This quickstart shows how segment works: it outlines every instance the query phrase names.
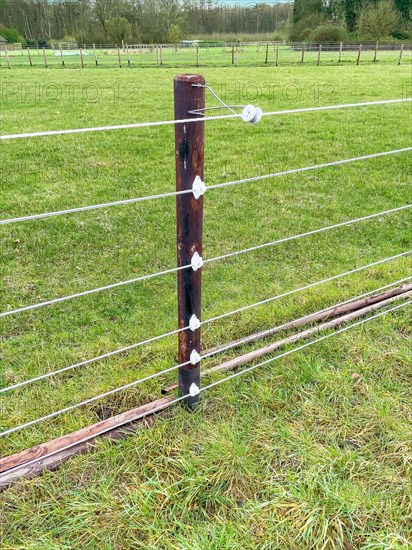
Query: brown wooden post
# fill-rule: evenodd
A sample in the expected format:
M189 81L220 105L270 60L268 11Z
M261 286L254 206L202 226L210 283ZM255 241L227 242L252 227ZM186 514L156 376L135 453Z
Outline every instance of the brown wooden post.
M28 46L27 50L29 63L30 67L32 67L32 61L30 49Z
M5 50L6 58L8 69L11 69L10 61L9 56L8 50L6 47Z
M203 182L204 174L204 121L195 123L175 124L176 166L176 191L191 190L197 175ZM176 197L177 217L177 262L178 268L190 264L195 253L202 257L203 203L202 195L197 200L191 192ZM191 267L179 271L177 276L178 288L178 328L187 327L193 315L201 320L201 268L195 270ZM174 95L175 119L199 118L198 115L190 114L190 111L205 108L205 79L199 75L177 75L174 80ZM178 382L180 396L192 394L183 401L189 409L194 409L200 398L190 391L200 387L200 361L195 364L189 364L179 369ZM200 327L194 330L188 329L178 334L178 364L191 362L191 355L194 350L200 355L201 334Z
M128 65L130 68L131 64L131 60L129 52L129 48L128 44L126 44L126 48L127 58Z
M305 44L303 43L302 47L301 62L302 63L304 63L305 48Z
M82 48L79 48L80 58L81 62L81 66L82 70L84 68L84 64L83 55Z
M96 49L95 44L93 44L93 48L94 54L95 65L98 66L98 62L96 53Z
M401 65L402 56L404 48L404 47L403 43L401 46L398 62L398 66Z
M62 65L64 68L65 64L64 57L62 48L61 43L59 45L60 49L60 53Z
M373 62L376 63L377 61L377 56L378 46L378 42L376 42L375 47L374 53L374 57Z
M46 54L46 50L43 46L43 55L45 68L48 68L47 58Z
M196 44L196 67L199 67L199 46L200 45Z
M268 42L266 46L265 59L265 64L269 63L268 62L269 45L269 44Z
M360 61L361 52L362 48L362 44L360 44L358 49L358 53L356 65L359 65Z
M118 57L119 68L122 68L121 55L119 46L117 49Z
M164 65L163 64L163 47L164 46L160 45L159 50L159 54L160 66Z
M279 58L279 47L277 44L276 49L276 67L277 67L279 63L278 64Z
M338 62L341 63L342 57L343 44L344 43L340 42L339 53Z
M322 49L322 46L323 45L319 44L318 55L317 66L321 65L320 64L321 53Z
M234 45L232 45L232 65L234 65Z

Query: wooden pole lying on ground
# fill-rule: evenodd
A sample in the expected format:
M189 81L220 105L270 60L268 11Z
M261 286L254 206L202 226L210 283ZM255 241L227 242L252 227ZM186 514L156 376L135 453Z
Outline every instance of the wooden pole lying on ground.
M43 46L43 52L44 62L45 68L48 68L47 58L46 51L46 50Z
M376 63L377 59L378 43L377 41L375 44L374 55L374 57L373 62Z
M192 189L195 179L199 178L203 182L204 174L204 122L175 124L176 174L176 192ZM177 232L177 250L178 268L190 264L196 256L202 256L203 208L203 196L196 198L193 193L177 195L176 200ZM195 330L188 329L178 334L178 364L189 362L189 364L179 369L178 383L180 396L188 395L193 388L200 388L200 361L193 364L193 355L200 354L200 326ZM205 79L199 75L179 75L174 78L174 110L175 120L200 117L189 112L205 108ZM178 328L187 327L193 315L201 320L201 268L195 269L191 267L178 271ZM184 402L189 409L193 409L198 402L200 396L195 395L185 398Z
M358 53L356 65L359 65L360 61L362 46L362 44L360 44L358 49Z
M231 349L257 341L291 329L316 323L323 321L325 323L314 327L308 330L280 340L271 345L277 348L290 342L290 337L297 341L312 334L310 331L318 332L327 327L326 322L334 322L337 326L347 320L346 316L355 312L360 312L360 316L364 315L370 311L371 306L377 305L378 307L382 307L391 301L395 299L409 296L412 291L412 282L366 298L354 301L324 312L319 312L306 316L299 320L286 323L281 327L277 327L253 334L245 338L238 339L220 346L205 350L204 354L215 353L225 349L228 345L232 346ZM235 368L235 362L241 360L243 364L252 359L244 360L255 352L251 352L228 362L222 363L216 367L203 371L202 376L214 371L229 370ZM163 389L161 394L166 394L176 389L177 385L174 384ZM268 348L267 347L254 350L258 353ZM231 369L226 368L227 365L231 365Z
M32 67L32 61L30 49L28 46L27 50L29 63L30 67Z
M338 63L341 63L342 57L343 44L344 43L340 42L339 53L338 59Z
M166 396L123 413L119 414L77 431L0 459L0 489L4 489L14 482L23 477L28 478L38 475L47 469L56 469L63 462L74 455L82 453L93 448L97 437L103 435L117 439L124 437L129 433L143 427L150 427L154 420L153 411L162 414L175 400L175 396ZM272 352L282 346L306 339L324 330L334 328L349 321L362 317L389 304L395 300L410 297L412 293L412 284L394 288L383 293L343 306L338 306L333 312L313 314L311 322L321 318L320 315L325 315L322 319L331 319L319 325L293 335L232 360L223 363L207 372L215 371L226 372ZM299 326L296 322L289 326ZM164 389L169 392L173 387ZM32 460L37 462L28 464ZM354 305L358 307L353 310Z
M398 66L401 65L402 56L404 48L404 47L403 43L401 46L398 62Z

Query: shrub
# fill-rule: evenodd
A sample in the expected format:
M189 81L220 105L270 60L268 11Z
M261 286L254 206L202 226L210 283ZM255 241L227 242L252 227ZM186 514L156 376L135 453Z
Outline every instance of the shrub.
M321 25L312 31L309 38L313 42L341 42L345 40L346 36L346 31L343 27L331 25Z
M313 29L319 26L323 23L325 19L325 15L320 13L314 13L304 17L292 26L290 32L290 40L295 41L303 41L308 39Z
M24 39L15 28L5 28L2 30L2 34L7 41L7 42L12 43L23 43Z

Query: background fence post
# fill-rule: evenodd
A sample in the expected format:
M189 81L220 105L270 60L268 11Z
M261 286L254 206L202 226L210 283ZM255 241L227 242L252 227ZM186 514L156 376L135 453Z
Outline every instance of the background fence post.
M191 189L196 176L204 179L204 121L195 123L175 124L176 174L176 191ZM191 264L192 257L196 252L202 257L203 203L203 196L196 199L192 193L176 196L177 228L177 267ZM191 267L177 272L178 292L178 328L188 327L192 315L196 315L197 319L201 320L201 268L194 271ZM174 80L174 109L175 119L200 118L190 112L205 107L205 88L192 85L199 84L204 87L205 79L199 75L177 75ZM200 354L201 332L200 327L193 331L188 329L178 334L178 364L190 361L193 349ZM190 364L179 368L178 378L179 396L188 395L193 383L200 389L200 361L194 365ZM194 409L199 400L199 394L187 398L183 401L189 409Z

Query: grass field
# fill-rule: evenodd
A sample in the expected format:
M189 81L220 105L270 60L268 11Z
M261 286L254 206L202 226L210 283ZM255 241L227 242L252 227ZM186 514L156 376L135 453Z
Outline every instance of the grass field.
M200 410L192 416L177 406L172 415L120 442L99 441L97 451L71 460L55 472L18 484L3 494L2 541L4 548L212 548L317 548L408 549L412 543L412 506L411 327L410 308L385 316L205 393ZM176 265L174 198L0 227L0 311L143 275ZM174 190L174 134L172 126L144 129L10 141L1 143L0 219ZM410 153L209 192L205 196L204 254L206 258L412 202ZM171 275L0 320L2 387L176 328L176 281ZM258 126L234 120L206 124L206 184L410 146L411 134L411 103L262 119ZM35 67L1 72L1 134L173 118L173 69L47 71ZM407 211L204 266L202 315L205 319L276 294L411 249L412 217ZM411 96L411 66L336 66L201 68L208 84L231 104L253 103L268 110ZM0 396L2 430L176 364L175 337ZM319 309L410 275L412 264L410 256L205 326L203 333L204 349ZM0 440L2 457L157 397L161 388L177 378L174 373ZM221 356L204 362L202 369L221 361Z
M266 63L266 43L238 45L232 60L232 45L209 47L202 45L197 51L195 47L174 49L170 47L160 49L154 45L137 48L122 49L98 47L94 50L92 46L82 49L84 68L92 69L125 68L192 68L198 66L202 69L206 67L229 67L233 65L240 67L274 67L278 56L278 66L302 64L302 51L300 47L293 48L289 45L280 45L276 54L277 46L273 43L269 43ZM29 69L38 68L59 69L63 68L68 69L77 69L81 67L82 61L78 50L62 51L54 50L30 49L30 56L26 49L9 52L9 64L11 69L24 67ZM324 45L320 57L320 65L356 65L358 57L357 45L346 45L339 59L338 46L328 47ZM378 49L376 63L396 66L400 58L400 45L388 50ZM359 60L360 66L374 63L375 54L370 44L363 47ZM303 64L316 66L318 62L318 51L304 51ZM410 45L405 45L401 58L401 64L410 65L412 60L412 51ZM0 54L0 69L8 69L6 54L3 50Z

